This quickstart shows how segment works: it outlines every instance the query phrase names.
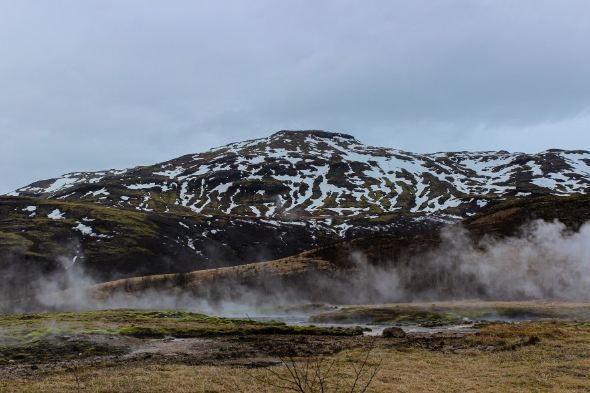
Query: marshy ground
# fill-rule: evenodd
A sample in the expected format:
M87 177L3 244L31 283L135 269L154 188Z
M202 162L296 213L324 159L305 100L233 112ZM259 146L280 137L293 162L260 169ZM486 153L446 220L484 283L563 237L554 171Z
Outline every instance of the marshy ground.
M342 389L329 391L345 391L355 378L355 368L364 363L367 370L377 370L367 392L465 392L549 391L590 392L590 305L569 303L506 302L502 303L466 302L462 303L410 304L306 308L319 326L293 326L278 322L212 317L181 311L114 310L71 313L50 313L6 315L0 317L0 392L283 392L290 373L283 363L294 361L303 368L321 358L320 371L327 375L326 384L339 382ZM408 333L394 338L364 335L355 323L403 326ZM323 325L330 322L350 324L350 328L330 328ZM471 328L461 330L452 329L459 323L465 324L468 319ZM423 330L411 328L422 325Z

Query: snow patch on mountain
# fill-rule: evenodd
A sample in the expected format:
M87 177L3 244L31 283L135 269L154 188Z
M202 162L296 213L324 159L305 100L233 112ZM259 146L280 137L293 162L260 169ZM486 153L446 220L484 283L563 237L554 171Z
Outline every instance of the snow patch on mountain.
M282 131L262 139L233 143L198 154L185 156L159 164L120 171L110 171L70 173L59 178L35 183L17 190L15 194L74 200L82 198L101 203L147 211L187 208L196 213L237 215L271 219L304 217L315 220L331 217L346 220L362 216L375 218L382 215L403 213L428 216L443 220L466 216L486 206L490 201L513 196L550 195L567 195L587 192L590 188L590 152L550 150L535 154L484 151L419 154L394 149L366 146L349 135L319 131ZM83 186L92 184L94 188L89 190Z
M60 211L59 209L55 209L46 216L49 218L55 220L61 220L65 219L65 213Z

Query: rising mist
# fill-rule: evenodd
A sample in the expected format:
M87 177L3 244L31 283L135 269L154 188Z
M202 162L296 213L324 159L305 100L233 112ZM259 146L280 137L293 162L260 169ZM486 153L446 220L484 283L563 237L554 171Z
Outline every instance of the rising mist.
M44 309L87 309L128 307L141 308L183 308L224 315L254 313L258 310L313 302L347 304L477 299L492 300L518 300L547 299L577 301L590 299L590 224L585 224L576 231L572 231L559 221L545 222L539 220L522 227L518 236L503 238L486 236L476 242L461 225L451 225L441 230L441 245L413 256L369 262L361 250L352 252L353 267L344 268L316 269L312 263L304 273L279 275L263 270L246 278L230 269L229 274L219 275L212 279L192 283L190 274L167 275L164 281L135 280L135 284L125 281L114 291L97 295L92 278L67 258L62 259L63 269L58 272L37 277L25 293L5 285L2 292L3 299L18 298L17 302L3 303L5 311L22 311Z

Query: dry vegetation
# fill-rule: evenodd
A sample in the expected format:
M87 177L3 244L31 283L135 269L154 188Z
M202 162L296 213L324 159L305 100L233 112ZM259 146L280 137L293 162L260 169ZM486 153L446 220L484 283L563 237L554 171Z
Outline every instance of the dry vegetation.
M185 273L164 274L135 277L98 284L88 288L89 293L93 299L108 300L110 296L123 294L129 297L142 296L142 291L150 290L169 291L168 295L180 293L186 295L187 291L193 291L197 293L207 286L214 288L216 283L223 280L234 280L234 282L243 283L277 280L287 276L291 279L305 273L330 270L335 267L324 260L306 258L301 256L295 256L269 261L246 264L235 266L201 270Z
M395 339L341 336L311 336L267 335L254 337L242 332L233 337L193 338L203 345L211 346L220 345L224 359L198 361L196 353L191 356L163 356L159 358L123 355L104 357L98 356L91 362L73 357L51 367L10 376L11 362L0 366L0 392L139 392L284 392L293 378L294 369L301 373L308 369L307 381L317 380L317 375L324 379L326 391L350 391L362 365L365 369L358 387L370 381L366 392L590 392L590 323L554 320L516 323L494 323L481 325L479 331L465 335L449 333L413 335ZM38 364L26 361L21 367L35 368ZM142 339L152 344L166 342L160 339ZM263 352L254 354L250 348L256 348ZM302 390L309 393L322 390ZM134 336L128 340L141 340Z
M311 322L387 324L417 324L423 326L438 326L459 323L465 320L481 320L492 319L510 320L549 319L590 321L590 303L536 301L450 301L448 302L424 303L417 302L389 304L344 306L317 313L312 316Z

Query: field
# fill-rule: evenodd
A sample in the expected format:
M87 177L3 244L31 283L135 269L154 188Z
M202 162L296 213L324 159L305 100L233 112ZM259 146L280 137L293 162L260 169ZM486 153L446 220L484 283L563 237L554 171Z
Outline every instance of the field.
M415 304L343 307L335 309L312 308L312 320L369 323L385 322L403 326L421 326L432 331L409 329L392 337L364 335L359 327L291 326L281 322L212 317L183 311L112 310L75 313L51 313L8 315L0 316L0 392L272 392L294 391L315 392L350 392L357 379L354 391L381 392L586 392L590 391L590 327L587 304L530 303L464 303ZM457 318L464 324L466 316L495 319L510 318L513 322L485 321L473 323L465 330L455 329Z

